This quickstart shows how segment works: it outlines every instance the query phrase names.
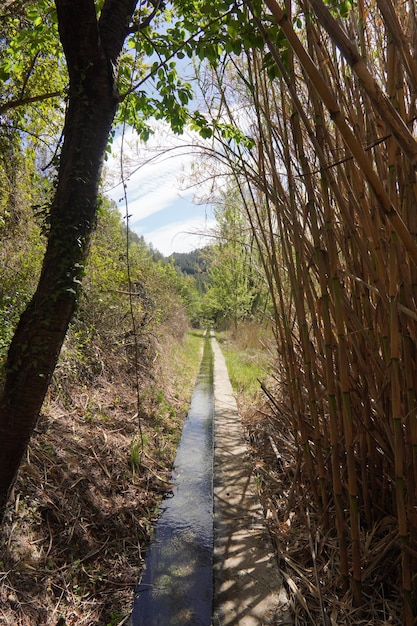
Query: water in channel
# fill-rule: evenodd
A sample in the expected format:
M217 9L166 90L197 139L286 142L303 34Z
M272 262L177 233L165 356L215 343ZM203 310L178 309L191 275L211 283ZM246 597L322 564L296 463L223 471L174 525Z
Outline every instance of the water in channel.
M188 415L185 422L173 469L172 480L174 487L171 496L163 501L160 514L147 556L145 572L136 593L131 619L132 626L174 626L210 626L212 614L213 516L213 426L214 405L213 384L213 354L210 339L208 335L204 341L204 352Z

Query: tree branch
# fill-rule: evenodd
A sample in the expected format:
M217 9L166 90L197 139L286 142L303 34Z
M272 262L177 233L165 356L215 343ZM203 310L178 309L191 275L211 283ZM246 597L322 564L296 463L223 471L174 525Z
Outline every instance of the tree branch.
M37 59L41 51L37 51L34 56L32 60L28 70L25 77L21 91L20 96L20 98L23 98L27 84L29 80L35 66L36 62Z
M152 21L156 15L156 14L159 9L162 11L164 10L164 0L149 0L154 7L153 11L138 24L132 24L128 29L127 34L131 34L139 32L147 27Z
M94 63L99 57L99 51L100 47L98 26L94 2L93 0L72 0L72 3L65 0L56 0L56 6L58 19L59 33L64 52L67 62L70 81L75 77L73 75L85 70L87 65Z
M21 106L28 104L45 100L51 98L55 97L62 96L62 91L57 91L24 98L20 98L16 100L12 100L4 104L0 105L0 115L11 109L15 109Z

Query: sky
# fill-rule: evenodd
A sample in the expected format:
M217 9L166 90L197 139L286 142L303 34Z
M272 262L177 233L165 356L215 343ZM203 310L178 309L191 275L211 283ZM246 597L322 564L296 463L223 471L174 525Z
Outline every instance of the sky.
M103 192L115 202L124 217L126 213L126 208L121 177L120 153L123 145L123 169L126 187L130 228L166 257L175 252L189 252L196 248L202 247L210 242L210 233L215 225L212 207L198 199L208 192L204 185L194 186L190 177L196 157L192 157L190 145L192 137L188 136L176 137L163 122L155 124L155 133L145 145L134 136L133 131L127 131L123 139L119 136L115 141L112 148L112 156L105 165Z

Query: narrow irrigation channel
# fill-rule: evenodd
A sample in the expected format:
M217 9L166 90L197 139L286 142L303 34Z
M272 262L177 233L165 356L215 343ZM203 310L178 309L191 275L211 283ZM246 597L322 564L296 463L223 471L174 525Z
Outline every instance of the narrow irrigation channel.
M171 496L164 500L153 538L147 555L145 572L136 594L131 619L131 626L210 626L212 617L213 583L213 427L214 405L213 378L213 353L209 335L205 338L202 362L174 464L172 479L174 485Z

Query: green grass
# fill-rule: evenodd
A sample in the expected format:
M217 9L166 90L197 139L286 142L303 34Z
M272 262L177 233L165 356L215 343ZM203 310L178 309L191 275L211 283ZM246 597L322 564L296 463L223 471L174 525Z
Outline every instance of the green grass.
M265 369L258 364L256 357L252 357L239 352L236 352L228 346L222 346L222 350L224 355L232 387L235 392L242 393L246 396L254 397L260 388L260 382L264 379L266 374Z
M205 331L199 330L193 330L188 332L182 344L176 347L176 353L174 356L177 366L178 376L175 382L176 385L182 388L186 387L189 391L187 395L191 396L200 365L202 356L203 343L202 338Z
M253 326L243 326L237 334L225 333L216 334L218 340L225 358L228 371L233 390L249 399L254 398L260 389L260 381L263 381L267 375L269 363L268 362L269 355L259 340L262 329L257 328Z

